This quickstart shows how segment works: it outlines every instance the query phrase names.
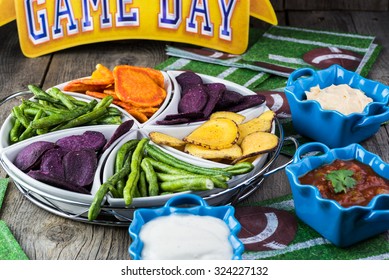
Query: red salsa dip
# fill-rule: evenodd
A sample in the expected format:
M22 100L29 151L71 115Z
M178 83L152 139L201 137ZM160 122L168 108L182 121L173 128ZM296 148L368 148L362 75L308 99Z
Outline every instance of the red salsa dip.
M378 175L374 171L370 166L355 160L336 160L330 164L324 165L307 173L299 178L301 184L317 186L323 198L335 200L343 207L348 207L356 205L365 206L377 195L382 194L389 194L389 180Z

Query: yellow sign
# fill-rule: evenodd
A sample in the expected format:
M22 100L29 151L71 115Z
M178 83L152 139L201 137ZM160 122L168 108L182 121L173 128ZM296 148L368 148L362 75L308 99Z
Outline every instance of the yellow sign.
M0 26L1 26L14 20L15 20L16 17L14 0L0 0Z
M35 57L78 45L114 40L133 39L145 39L188 43L210 48L233 54L241 54L247 49L250 12L250 0L130 0L25 0L23 1L15 1L17 23L21 49L26 57ZM270 4L264 7L274 12ZM251 0L259 3L268 0ZM262 20L269 21L269 17L265 16ZM264 15L269 15L268 11L264 11ZM257 10L254 15L259 15ZM263 7L255 5L253 7Z
M274 10L269 0L251 0L250 3L250 15L273 25L277 25L278 21Z

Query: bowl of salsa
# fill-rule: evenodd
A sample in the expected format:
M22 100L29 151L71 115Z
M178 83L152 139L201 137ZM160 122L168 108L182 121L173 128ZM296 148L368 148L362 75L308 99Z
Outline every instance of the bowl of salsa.
M286 173L290 184L295 205L296 214L300 219L338 247L347 247L388 230L389 226L389 164L385 162L378 156L368 151L358 144L352 144L345 147L331 149L327 146L318 142L312 142L303 145L298 148L291 164L286 167Z

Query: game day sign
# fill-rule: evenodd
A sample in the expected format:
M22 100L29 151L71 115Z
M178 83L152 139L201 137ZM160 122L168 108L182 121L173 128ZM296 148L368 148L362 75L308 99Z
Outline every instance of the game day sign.
M21 47L24 54L28 57L35 57L52 52L79 45L107 41L129 39L146 39L188 43L210 48L234 54L241 54L247 49L250 12L250 0L244 0L49 0L25 0L23 1L15 1L16 16ZM269 4L266 9L272 10ZM259 0L267 4L268 1ZM266 15L270 11L264 11Z

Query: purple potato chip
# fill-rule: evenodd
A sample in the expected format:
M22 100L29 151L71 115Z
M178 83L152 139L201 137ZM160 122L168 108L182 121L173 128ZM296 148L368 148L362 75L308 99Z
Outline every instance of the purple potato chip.
M187 92L181 98L178 105L178 112L181 113L188 113L201 111L205 106L208 100L208 95L206 91L206 89L204 85L194 85L194 86L187 90Z
M67 154L67 151L61 148L55 148L48 150L43 154L40 166L40 170L45 173L47 173L52 177L63 180L65 177L64 168L62 162L63 157Z
M184 113L170 114L165 116L164 120L171 120L184 118L194 120L201 118L204 118L204 113L202 112L187 112L189 113Z
M96 154L94 150L89 149L87 150L71 151L66 154L63 158L63 163L65 176L65 180L70 183L76 186L84 187L90 185L93 181L98 162Z
M55 147L55 144L51 142L45 141L37 141L35 142L30 144L21 150L16 157L15 162L15 166L21 170L25 172L26 172L35 166L39 166L41 157L46 151Z
M110 139L107 141L102 150L102 153L110 147L116 140L129 131L130 131L133 126L134 122L134 120L127 120L120 124L116 130L114 132Z
M229 90L225 90L222 95L215 107L215 111L221 111L240 103L242 98L243 98L243 95L235 91Z
M208 95L208 101L203 110L204 116L206 118L208 118L214 110L216 105L222 97L225 90L226 90L226 86L224 84L220 83L212 83L210 84L206 84L206 87Z
M167 119L163 120L159 120L155 122L159 125L169 125L182 124L186 124L191 122L191 120L187 118L175 118L177 119L165 120Z
M81 135L75 135L67 136L57 140L56 145L57 145L69 151L77 151L85 149L91 149L95 151L98 151L103 148L107 141L105 137L101 132L93 131L86 131Z
M59 179L51 176L48 172L44 172L40 170L31 170L26 174L28 175L34 179L39 181L50 185L56 187L66 190L84 194L90 194L90 190L86 189L88 188L76 186L62 179Z
M228 108L225 108L229 111L233 112L237 112L263 104L266 100L265 96L257 94L255 95L247 95L243 96L240 103Z
M182 73L176 77L176 80L181 87L181 96L183 96L190 87L197 85L201 85L204 83L203 82L200 76L195 73L190 71L187 71Z

